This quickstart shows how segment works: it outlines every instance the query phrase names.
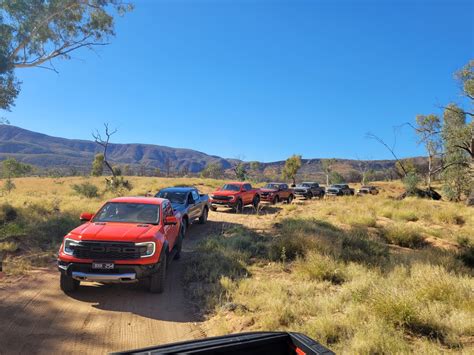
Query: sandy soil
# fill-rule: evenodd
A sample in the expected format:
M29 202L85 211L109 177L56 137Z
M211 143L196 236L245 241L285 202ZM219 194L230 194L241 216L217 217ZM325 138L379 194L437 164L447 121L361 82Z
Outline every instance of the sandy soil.
M256 216L247 208L246 213L238 215L231 213L210 213L208 223L204 225L195 224L191 226L184 243L182 257L179 261L173 261L168 270L167 285L164 293L159 295L149 293L140 284L112 285L104 285L93 283L82 283L79 290L70 295L65 295L59 288L59 273L53 264L50 268L36 269L27 276L13 282L0 284L0 354L22 353L26 354L39 353L69 353L94 354L133 349L159 344L205 337L201 319L194 313L190 304L184 294L182 277L186 261L194 250L197 242L211 233L236 224L243 224L252 229L259 230L272 220L266 216ZM268 207L263 213L278 214L278 208Z

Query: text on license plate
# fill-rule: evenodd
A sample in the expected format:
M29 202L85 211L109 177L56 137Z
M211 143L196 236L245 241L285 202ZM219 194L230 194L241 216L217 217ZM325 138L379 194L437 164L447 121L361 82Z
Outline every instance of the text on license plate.
M92 263L92 269L114 269L114 264L112 263Z

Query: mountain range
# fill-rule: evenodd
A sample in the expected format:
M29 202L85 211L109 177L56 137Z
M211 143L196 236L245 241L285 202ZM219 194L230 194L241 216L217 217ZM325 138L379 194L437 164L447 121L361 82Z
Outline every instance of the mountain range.
M0 126L0 161L12 156L20 161L45 169L69 169L73 168L79 171L89 171L95 155L102 152L102 148L93 141L54 137L5 124ZM224 169L230 169L237 161L207 154L194 150L147 144L116 144L110 143L108 150L108 158L113 164L124 165L129 165L133 168L141 167L148 170L159 168L164 171L169 168L172 172L187 171L194 173L198 173L211 163L220 163ZM344 175L351 171L360 170L360 166L376 171L384 171L395 168L395 160L370 160L364 161L345 159L337 159L336 170ZM315 176L322 175L322 168L321 159L303 159L300 175L305 176ZM278 161L267 163L260 163L260 170L265 171L273 171L276 176L284 165L284 161Z

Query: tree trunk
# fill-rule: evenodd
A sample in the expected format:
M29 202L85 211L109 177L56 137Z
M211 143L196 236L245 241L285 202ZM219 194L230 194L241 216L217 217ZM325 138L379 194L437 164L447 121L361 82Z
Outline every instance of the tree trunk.
M431 188L431 184L432 166L432 157L430 154L428 157L428 177L427 181L428 189L429 191Z

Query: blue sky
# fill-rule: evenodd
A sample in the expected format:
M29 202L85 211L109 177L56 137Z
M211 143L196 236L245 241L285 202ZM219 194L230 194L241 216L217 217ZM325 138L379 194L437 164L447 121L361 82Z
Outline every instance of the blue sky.
M70 138L90 139L92 131L106 122L119 130L113 141L119 143L146 143L189 148L224 157L266 161L282 160L295 153L307 158L325 157L375 159L391 158L384 148L364 136L370 131L392 143L393 127L414 119L417 114L441 112L436 106L450 102L464 103L452 74L474 57L474 6L472 1L386 0L359 1L317 0L193 0L137 1L134 11L117 20L116 35L109 46L99 48L97 54L86 50L75 52L72 60L55 62L60 75L41 69L21 69L16 72L23 83L21 93L12 112L3 114L14 125L52 135ZM407 127L399 133L396 151L403 157L424 153Z

